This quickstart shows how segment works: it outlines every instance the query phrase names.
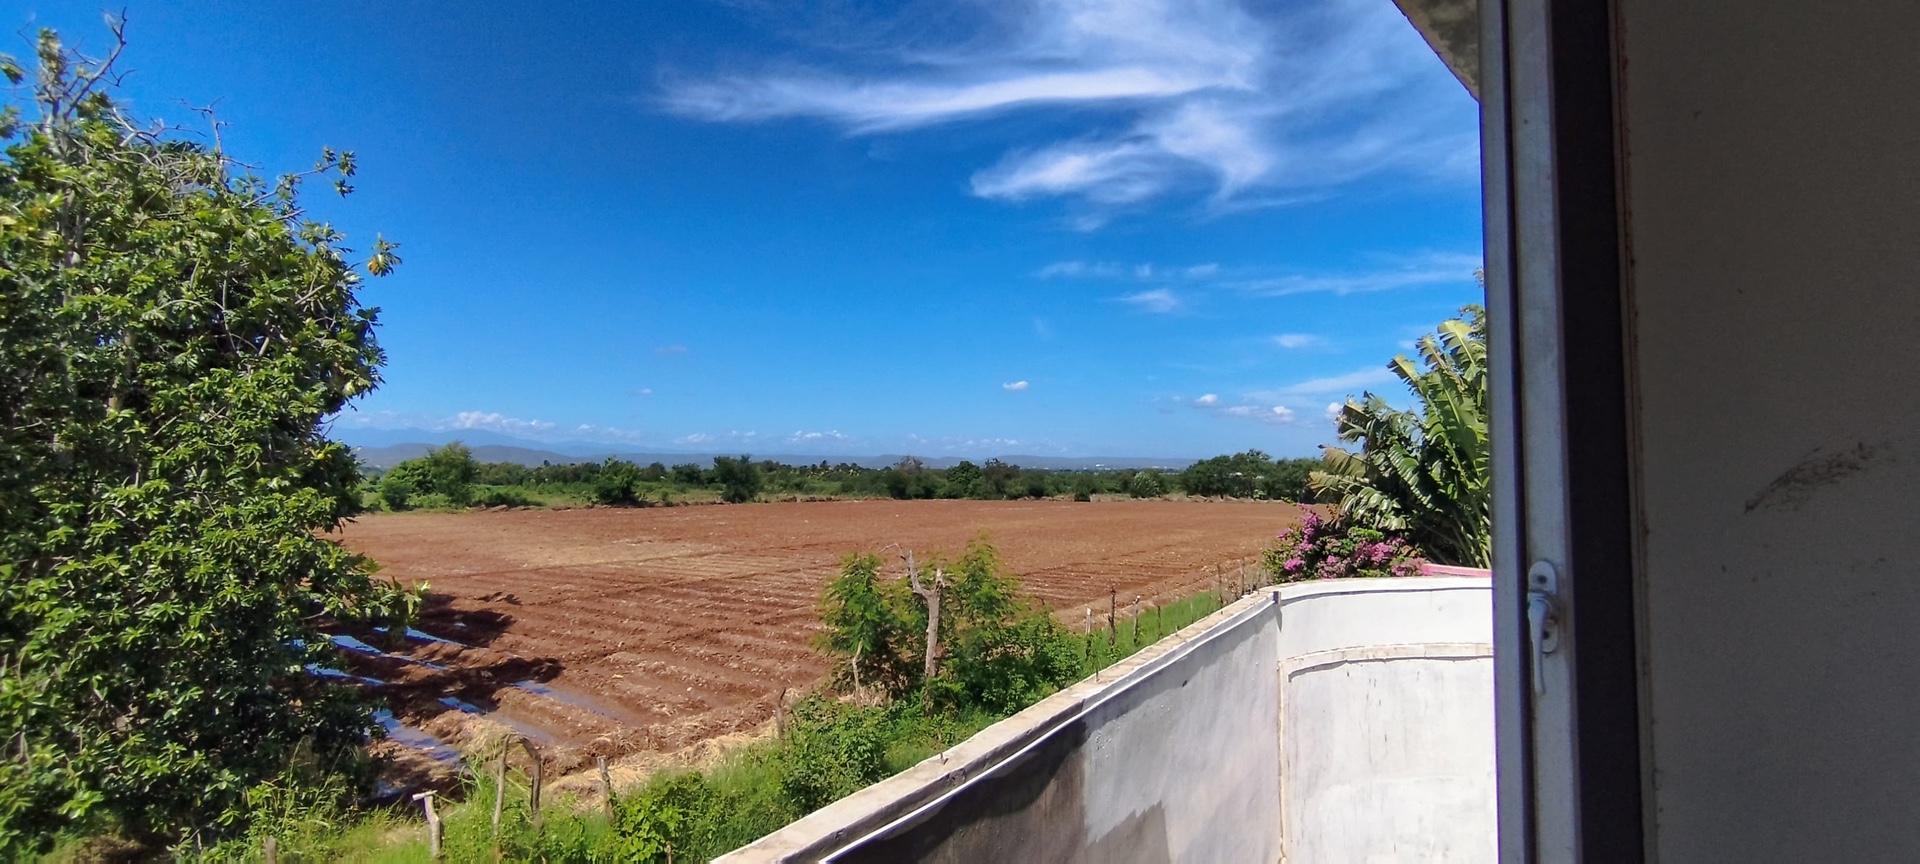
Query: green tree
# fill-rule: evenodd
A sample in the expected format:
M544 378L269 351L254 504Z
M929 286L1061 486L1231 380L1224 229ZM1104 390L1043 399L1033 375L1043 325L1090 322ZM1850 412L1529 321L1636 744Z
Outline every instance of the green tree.
M426 491L443 495L456 506L467 506L473 502L473 484L480 468L469 449L457 439L442 447L431 449L421 462L426 478Z
M714 461L714 481L722 485L722 499L730 503L742 503L754 500L762 486L762 475L760 469L751 460L749 456L744 455L737 457L717 457Z
M1128 492L1131 497L1138 498L1157 498L1163 496L1167 490L1164 474L1158 469L1147 469L1134 474L1128 484Z
M594 503L611 506L639 506L642 502L640 498L641 469L634 463L609 457L596 475L591 496Z
M315 765L345 765L357 754L370 718L354 695L299 670L328 656L313 622L377 612L384 600L361 560L322 536L356 508L357 468L349 449L325 437L326 419L378 383L375 313L356 297L361 280L337 231L308 217L295 196L303 177L332 177L343 194L354 171L353 154L326 151L313 171L269 181L242 172L220 149L129 121L107 94L113 62L78 58L44 30L37 41L38 75L0 120L6 148L0 162L0 699L0 858L28 855L61 830L115 824L150 843L176 840L192 829L208 840L245 827L247 792L311 755ZM398 262L391 245L377 239L365 270L382 275ZM11 59L0 58L0 72L17 85L27 76Z
M1312 486L1338 505L1344 520L1409 539L1436 562L1484 567L1489 565L1491 548L1488 469L1486 326L1484 309L1471 305L1416 343L1423 366L1397 355L1388 367L1411 389L1421 408L1418 412L1396 410L1372 392L1345 404L1336 426L1342 441L1360 443L1359 452L1333 447L1324 448L1325 470L1312 475Z

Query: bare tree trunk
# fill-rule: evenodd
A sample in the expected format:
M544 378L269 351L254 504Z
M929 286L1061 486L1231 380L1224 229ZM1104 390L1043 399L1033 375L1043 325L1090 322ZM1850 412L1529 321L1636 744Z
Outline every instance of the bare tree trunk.
M911 552L907 552L906 558L911 591L926 602L928 609L928 622L926 634L926 647L923 677L929 682L936 676L939 626L941 603L941 590L944 586L944 574L939 568L935 569L934 579L930 588L923 586Z

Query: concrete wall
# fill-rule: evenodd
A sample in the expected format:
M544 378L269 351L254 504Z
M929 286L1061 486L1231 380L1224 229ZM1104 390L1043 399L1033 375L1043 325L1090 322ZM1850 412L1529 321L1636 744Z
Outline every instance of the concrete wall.
M787 861L1227 861L1488 860L1494 845L1489 594L1486 579L1455 578L1315 583L1259 593L1110 669L889 780L849 797L723 859L730 862Z
M1860 0L1675 3L1664 0L1618 0L1633 361L1637 364L1638 442L1647 741L1651 754L1650 819L1657 856L1668 861L1920 860L1920 748L1914 744L1920 697L1920 658L1911 636L1920 611L1920 541L1914 500L1920 485L1920 100L1919 3Z

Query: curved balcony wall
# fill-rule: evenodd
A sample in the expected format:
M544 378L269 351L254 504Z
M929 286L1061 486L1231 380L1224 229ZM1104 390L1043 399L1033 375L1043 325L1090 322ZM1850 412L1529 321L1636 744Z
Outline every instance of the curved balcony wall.
M728 862L1227 861L1493 860L1495 847L1493 684L1489 582L1481 576L1310 582L1262 591L900 774L854 794L720 860Z

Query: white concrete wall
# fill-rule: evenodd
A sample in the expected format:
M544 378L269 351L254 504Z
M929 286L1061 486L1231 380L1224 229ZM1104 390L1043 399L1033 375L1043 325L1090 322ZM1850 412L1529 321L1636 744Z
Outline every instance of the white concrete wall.
M1920 115L1919 3L1872 0L1701 2L1618 0L1633 355L1642 555L1650 828L1658 858L1668 861L1920 861L1920 748L1914 744L1920 705L1920 657L1912 636L1920 611L1920 541L1914 496L1920 488Z
M723 859L727 861L1291 861L1489 861L1494 841L1490 596L1485 578L1431 578L1317 583L1256 594L1088 681L1056 695L911 770L843 800Z
M1283 834L1289 862L1395 861L1482 862L1494 859L1496 838L1491 608L1486 579L1450 579L1334 582L1288 589L1281 620Z

